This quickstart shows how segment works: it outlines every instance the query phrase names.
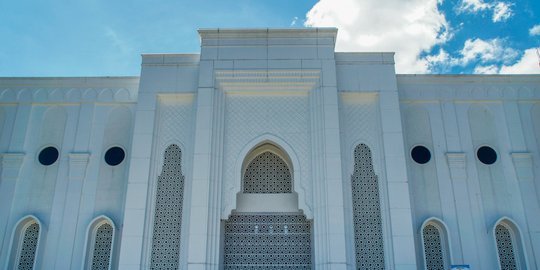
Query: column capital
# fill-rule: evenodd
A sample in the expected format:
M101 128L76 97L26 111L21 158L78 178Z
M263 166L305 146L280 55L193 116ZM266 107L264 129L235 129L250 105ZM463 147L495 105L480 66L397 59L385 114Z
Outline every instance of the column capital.
M20 167L25 156L25 153L19 152L10 152L8 153L3 153L1 154L2 160L2 168L6 168L8 167L12 168L16 167Z
M448 164L450 168L454 169L461 168L465 168L466 166L466 157L465 153L461 152L447 152L446 155Z
M466 157L465 153L461 152L447 152L446 154L448 165L450 170L450 174L452 179L463 179L467 177L466 170Z
M19 173L25 156L25 153L19 152L10 152L8 153L4 153L0 154L1 158L2 172L2 180L9 179L14 179L18 178Z
M510 154L515 167L531 167L533 166L532 159L532 154L529 152L512 152Z
M515 170L518 181L532 181L534 178L534 176L532 154L528 152L513 152L509 154L511 155Z
M69 154L69 178L73 180L74 179L84 179L86 172L87 165L89 161L90 155L90 153L84 152L73 152Z

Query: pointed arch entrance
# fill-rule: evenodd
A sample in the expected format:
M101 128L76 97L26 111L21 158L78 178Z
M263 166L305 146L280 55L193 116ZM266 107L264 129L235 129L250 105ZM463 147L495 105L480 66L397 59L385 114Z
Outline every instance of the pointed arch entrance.
M223 264L225 269L311 269L311 223L298 208L298 197L294 189L293 168L289 156L279 147L270 143L265 143L254 148L244 159L241 176L241 191L237 195L237 207L224 223Z

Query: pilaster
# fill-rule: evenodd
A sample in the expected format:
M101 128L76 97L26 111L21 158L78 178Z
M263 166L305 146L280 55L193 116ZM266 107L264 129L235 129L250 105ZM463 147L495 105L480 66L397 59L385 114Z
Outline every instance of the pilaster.
M9 228L10 221L14 223L17 217L11 218L12 204L17 182L25 154L24 152L27 132L31 112L32 108L31 104L24 103L17 105L14 122L10 136L8 152L2 155L2 173L0 181L0 205L3 205L0 209L0 243L1 247L8 245L11 228ZM0 253L0 260L2 257Z
M145 215L152 212L147 208L149 192L149 180L152 149L154 138L154 129L156 109L156 92L143 92L139 95L139 99L136 109L130 162L126 196L126 201L124 213L124 224L119 225L122 230L122 238L119 259L119 269L143 269L149 266L141 265L143 261L144 235L144 230L146 222Z
M387 196L382 195L382 199L391 200L387 208L389 219L391 234L391 251L385 246L385 253L387 257L392 255L392 260L386 263L393 263L395 269L416 269L416 261L412 215L410 196L408 190L408 183L404 149L404 145L398 94L397 89L389 90L379 92L379 104L381 121L382 141L384 148L383 152L387 186L388 191Z
M324 84L319 88L312 91L310 100L311 106L312 151L313 180L314 178L313 191L314 219L313 223L314 231L314 257L315 269L347 269L344 208L343 187L341 168L342 168L339 125L338 94L334 79L327 79L328 84ZM333 69L323 67L323 73L335 73L335 63ZM329 74L327 78L333 76Z
M513 100L503 102L504 113L510 144L513 150L510 155L514 169L515 175L519 188L521 203L525 224L519 224L523 227L520 228L524 242L525 252L527 258L528 268L533 269L540 267L538 259L540 256L540 198L538 198L537 188L534 182L534 166L532 153L527 151L527 146L518 103ZM506 172L511 176L513 172Z
M534 171L532 154L527 152L514 152L509 155L511 155L520 191L527 224L527 229L521 231L524 232L525 247L530 247L530 251L525 249L528 258L529 268L534 269L538 268L540 265L536 258L540 258L540 234L539 230L540 226L540 208L539 201L536 195L536 188L534 182Z
M444 125L446 142L448 151L445 155L448 166L450 180L454 196L454 207L456 210L456 229L459 242L449 243L452 245L462 245L459 249L454 248L450 245L451 250L458 250L462 252L452 254L451 263L456 264L472 264L479 261L477 250L476 237L474 230L473 216L472 212L473 206L471 202L471 195L469 192L466 153L462 152L461 143L456 113L456 108L452 102L445 101L441 103L441 114Z
M17 104L17 108L11 134L10 135L9 147L8 153L3 154L2 159L2 177L0 180L0 205L2 205L0 212L0 241L1 247L6 247L9 243L11 228L9 228L10 221L13 222L19 217L11 217L13 198L16 189L17 181L25 155L24 153L27 131L29 125L29 121L32 109L32 105L28 103ZM0 261L2 258L2 254L0 254Z
M11 228L8 228L8 220L11 213L11 207L16 185L22 165L24 160L25 154L20 152L16 153L3 153L1 156L1 161L0 196L0 203L1 207L0 216L0 248L4 246L3 250L8 250L9 239L10 237ZM0 255L0 261L7 260L6 256L8 252L2 252Z
M69 154L68 161L68 177L67 190L65 194L62 224L62 236L59 240L59 245L58 250L62 249L62 252L57 252L56 268L63 269L78 267L79 265L71 263L74 261L73 255L77 257L84 256L84 254L73 254L74 240L76 236L77 227L73 220L81 221L76 217L78 217L81 199L81 195L87 168L90 158L90 154L86 152L73 152ZM85 227L83 223L79 225Z
M216 217L209 217L209 211L210 203L209 199L210 193L210 181L212 166L211 150L212 142L212 128L214 97L214 87L199 87L197 96L196 113L196 119L194 135L194 155L193 168L191 209L189 221L189 235L187 261L187 269L213 269L208 265L207 250L209 247L209 241L208 228L210 219Z

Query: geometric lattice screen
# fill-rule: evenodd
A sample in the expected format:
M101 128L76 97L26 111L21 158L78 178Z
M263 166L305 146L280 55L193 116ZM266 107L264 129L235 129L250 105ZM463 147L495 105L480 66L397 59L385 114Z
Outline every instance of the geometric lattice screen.
M18 265L17 269L22 270L32 270L34 265L35 257L36 253L39 234L40 229L38 224L34 222L25 229L23 239L21 245L20 253L18 257Z
M381 214L378 183L378 179L373 169L371 150L364 144L360 144L355 148L354 155L354 171L351 177L352 196L353 206L353 216L355 239L356 269L385 269Z
M305 219L304 215L297 213L233 213L225 223L224 248L224 269L227 270L284 269L311 269L311 223Z
M184 181L181 168L181 150L177 145L173 144L166 149L164 155L164 161L162 171L158 177L155 198L155 208L153 224L151 263L150 269L179 269L180 239L183 197Z
M247 167L244 174L243 185L243 193L292 193L292 182L290 170L284 161L276 154L269 152L264 152L253 159Z
M445 261L444 257L440 230L432 224L429 224L424 227L422 231L423 237L423 241L425 257L426 269L429 270L433 270L448 269L445 266Z
M511 233L507 227L501 224L496 225L495 233L498 253L499 257L499 261L501 269L508 270L516 270L518 269L515 256L516 255Z
M111 259L112 242L113 232L113 228L109 223L104 223L97 228L95 238L92 261L92 270L108 270L110 265Z

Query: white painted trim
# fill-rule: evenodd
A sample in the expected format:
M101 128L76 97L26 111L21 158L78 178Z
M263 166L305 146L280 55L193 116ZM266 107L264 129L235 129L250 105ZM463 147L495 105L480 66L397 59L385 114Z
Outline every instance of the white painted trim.
M34 223L37 223L39 227L38 239L36 245L36 253L35 253L33 269L35 269L37 260L39 253L40 244L44 227L39 219L35 215L30 214L25 216L18 220L13 230L9 246L8 256L5 265L4 269L8 270L14 268L14 266L18 264L20 252L21 243L24 236L21 232L24 232L28 226ZM12 268L10 268L10 263L13 259ZM13 254L14 250L17 253Z

